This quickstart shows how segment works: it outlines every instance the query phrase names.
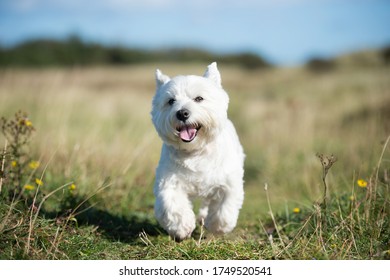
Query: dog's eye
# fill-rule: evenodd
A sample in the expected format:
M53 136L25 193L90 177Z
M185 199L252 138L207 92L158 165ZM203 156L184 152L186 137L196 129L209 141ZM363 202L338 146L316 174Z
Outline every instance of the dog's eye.
M194 101L196 102L200 102L204 100L201 96L199 96L195 98Z
M174 104L176 100L172 98L173 99L169 99L168 103L169 105L173 105Z

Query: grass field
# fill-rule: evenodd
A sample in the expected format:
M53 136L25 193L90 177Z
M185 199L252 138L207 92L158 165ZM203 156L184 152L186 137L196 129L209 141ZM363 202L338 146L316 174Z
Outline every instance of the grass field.
M12 141L0 135L0 150L7 145L0 162L2 176L0 210L0 259L372 259L390 258L389 191L390 177L390 68L382 66L360 68L342 67L325 73L313 73L301 68L248 71L230 66L220 65L223 86L230 95L229 115L236 126L247 156L245 168L245 199L236 230L227 236L213 236L202 228L197 228L192 239L177 243L170 239L154 220L152 187L161 144L150 120L151 101L154 91L154 71L157 66L169 75L184 74L203 74L206 65L150 65L116 68L0 69L0 115L9 120L20 110L27 113L29 122L16 124L34 129L29 143L19 147L23 154L18 157L11 153ZM338 157L324 180L328 191L326 209L323 203L323 167L316 153ZM29 165L32 161L40 162L34 166Z

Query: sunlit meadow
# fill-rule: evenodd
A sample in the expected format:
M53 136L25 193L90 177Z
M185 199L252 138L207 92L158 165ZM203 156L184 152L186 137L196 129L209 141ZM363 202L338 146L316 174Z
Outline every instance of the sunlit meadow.
M67 259L267 259L277 258L298 259L326 258L333 259L368 259L389 257L389 213L390 155L388 141L390 133L390 68L383 66L352 68L347 65L331 71L315 73L303 68L290 68L248 71L232 66L220 65L223 86L230 96L229 116L235 124L246 154L245 175L245 200L236 231L224 237L213 236L199 226L191 239L180 243L173 242L157 224L153 216L153 196L152 187L161 144L150 120L151 100L154 93L154 70L158 67L171 76L179 74L203 74L206 65L192 64L148 64L130 67L120 67L24 69L0 69L0 116L10 119L20 110L27 113L25 125L35 128L23 150L25 154L23 177L18 184L23 190L25 208L17 208L15 197L5 199L1 206L0 241L0 258ZM10 172L19 163L9 155L10 142L0 133L0 145L2 153L2 192L11 186ZM323 177L323 164L316 154L333 155L338 158ZM368 232L375 224L377 229ZM327 200L326 212L323 202Z

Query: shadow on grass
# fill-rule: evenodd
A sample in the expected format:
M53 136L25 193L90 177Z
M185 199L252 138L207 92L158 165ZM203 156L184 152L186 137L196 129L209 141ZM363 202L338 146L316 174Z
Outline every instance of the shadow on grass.
M97 232L105 236L107 239L118 242L131 243L140 243L139 234L144 232L149 236L156 236L164 233L155 220L150 211L134 211L125 216L113 214L106 210L102 210L95 207L87 201L75 212L80 213L75 216L78 227L87 226L97 226ZM73 208L74 210L84 198L76 196L69 200L64 201L55 211L41 211L42 216L46 218L62 220L66 219Z
M91 225L98 226L98 231L104 235L109 239L113 241L118 241L128 243L139 243L139 233L144 232L149 236L158 236L162 231L157 224L153 221L151 217L146 216L144 213L136 212L132 213L127 216L117 216L103 210L92 208L76 217L79 226L84 225Z

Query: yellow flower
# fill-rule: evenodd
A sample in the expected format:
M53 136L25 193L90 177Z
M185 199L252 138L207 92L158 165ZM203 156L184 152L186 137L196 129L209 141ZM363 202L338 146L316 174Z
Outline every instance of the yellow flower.
M76 189L76 185L75 184L72 184L69 186L69 190L72 191Z
M355 196L353 195L352 194L349 198L350 201L354 201L355 200Z
M43 181L37 178L36 177L35 182L38 186L42 186L43 185Z
M32 122L30 120L26 119L25 121L25 125L28 127L31 127L32 126Z
M300 208L297 207L293 209L293 213L297 214L300 213L301 209L300 211Z
M18 165L17 162L18 161L12 161L11 164L12 167L16 167Z
M25 118L23 120L22 118L19 122L20 125L23 126L24 126L24 125L28 127L32 127L33 124L32 123L29 119Z
M357 180L357 183L359 187L363 188L367 187L368 184L367 181L364 180L364 179L361 179Z
M33 186L28 184L24 186L24 189L29 190L33 190L36 188Z
M41 164L37 161L31 161L29 164L29 168L33 169L37 169L40 165Z

